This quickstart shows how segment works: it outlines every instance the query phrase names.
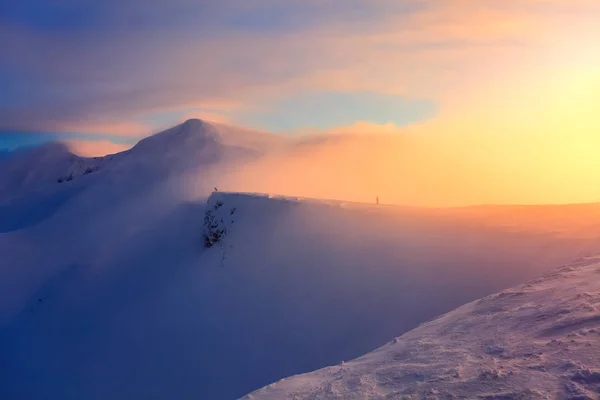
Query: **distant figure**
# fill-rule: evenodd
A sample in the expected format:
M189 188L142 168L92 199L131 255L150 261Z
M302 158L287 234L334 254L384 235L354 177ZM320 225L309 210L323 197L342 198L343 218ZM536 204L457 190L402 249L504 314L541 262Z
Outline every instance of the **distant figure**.
M214 191L217 192L218 192L218 191L217 187L214 187Z
M379 205L379 198L377 195L376 200L376 204Z

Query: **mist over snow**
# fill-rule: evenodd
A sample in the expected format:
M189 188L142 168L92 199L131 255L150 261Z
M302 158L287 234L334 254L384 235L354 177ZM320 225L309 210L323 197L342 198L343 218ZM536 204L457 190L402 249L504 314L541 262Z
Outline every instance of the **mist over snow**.
M299 141L253 131L192 120L138 142L131 150L103 157L87 158L72 155L64 145L51 144L0 159L0 399L138 399L155 398L234 399L287 376L308 372L361 356L426 321L466 303L537 276L557 266L600 252L600 241L594 231L600 223L600 205L546 206L492 206L438 209L373 204L377 194L386 200L386 186L406 195L406 204L422 204L435 193L408 184L423 175L410 169L412 139L404 137L322 136ZM227 231L213 247L206 249L203 237L206 212L214 212ZM399 168L407 178L395 182Z

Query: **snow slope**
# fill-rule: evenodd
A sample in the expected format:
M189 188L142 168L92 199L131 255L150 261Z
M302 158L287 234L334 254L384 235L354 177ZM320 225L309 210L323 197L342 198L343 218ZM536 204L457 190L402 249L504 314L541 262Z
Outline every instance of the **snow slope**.
M18 310L26 299L49 277L72 264L112 258L112 253L126 251L125 241L133 234L154 225L177 209L186 207L189 190L197 196L208 195L217 181L217 170L234 168L259 156L264 152L281 145L283 139L256 132L244 132L246 139L242 145L231 144L240 133L231 128L213 125L197 120L190 120L173 128L142 140L129 151L92 159L78 157L68 152L63 144L52 144L15 154L0 164L0 292L7 294L0 303L0 322ZM193 186L189 186L190 176L194 177ZM64 176L71 178L59 181Z
M467 304L418 327L373 352L356 359L311 373L279 381L244 397L245 400L321 399L390 399L427 398L436 399L457 398L480 399L599 399L600 393L600 258L590 257L561 268L538 279Z
M460 305L518 283L581 256L600 252L597 228L600 224L600 205L557 207L482 207L440 210L384 206L264 195L217 192L206 198L225 173L287 145L282 139L192 120L142 141L130 151L102 159L102 168L58 184L56 176L68 173L72 164L19 155L8 157L11 173L0 167L0 174L19 184L0 197L0 356L0 399L106 399L187 398L233 399L283 377L307 372L359 356L426 321ZM228 229L222 241L208 250L203 247L203 224L206 210L214 210ZM16 177L24 171L57 171L39 175L22 187Z
M435 211L233 193L215 193L208 202L185 203L148 214L137 200L126 213L129 219L104 213L100 217L107 225L91 220L85 228L78 227L68 241L41 236L32 241L37 251L27 251L13 264L31 270L56 271L40 283L16 316L0 327L1 398L35 399L176 398L232 399L286 376L307 372L359 356L423 322L460 305L536 275L541 271L599 247L594 240L489 226L450 212L443 218ZM228 225L228 232L220 244L206 251L202 246L202 227L206 206L213 207L221 201L220 216ZM3 296L23 281L14 279ZM95 243L84 240L91 235Z

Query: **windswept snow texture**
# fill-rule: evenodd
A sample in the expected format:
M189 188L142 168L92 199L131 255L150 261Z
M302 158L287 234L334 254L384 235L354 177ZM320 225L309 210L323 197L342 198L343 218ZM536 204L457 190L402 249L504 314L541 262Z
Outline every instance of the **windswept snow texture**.
M222 175L283 145L280 139L193 120L139 142L131 151L97 159L74 158L59 148L43 148L55 161L23 152L1 161L0 182L12 182L10 190L0 185L0 399L234 399L284 377L310 371L357 357L426 321L463 304L534 277L578 257L600 252L597 228L600 224L600 205L557 207L485 207L433 210L249 194L216 192L206 199ZM212 210L228 232L210 249L204 248L203 225L206 211ZM59 183L57 178L73 172L73 178ZM100 167L86 174L89 165Z
M397 338L375 351L359 358L308 374L297 376L277 382L246 396L243 400L352 399L561 399L598 399L600 395L600 258L588 258L517 287L474 301L421 326Z

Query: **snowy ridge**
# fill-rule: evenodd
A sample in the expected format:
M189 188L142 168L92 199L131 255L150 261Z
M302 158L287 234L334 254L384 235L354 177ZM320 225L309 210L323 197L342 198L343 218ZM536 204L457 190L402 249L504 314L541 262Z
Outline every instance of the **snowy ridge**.
M367 207L371 206L364 203L356 203L330 199L320 199L301 197L263 193L249 192L228 192L214 192L212 193L208 202L211 205L218 201L223 201L226 199L229 201L236 201L255 202L265 200L270 200L298 204L303 203L307 204L324 205L338 207L343 207L348 204L352 204L358 207Z
M375 351L355 360L307 374L285 379L245 396L243 400L323 399L388 399L419 398L444 399L448 398L493 399L599 399L600 390L600 257L591 257L561 268L543 277L470 303L420 326Z
M103 201L128 201L137 195L167 184L182 190L191 189L195 195L209 193L208 189L218 180L217 175L259 157L269 151L284 145L284 138L252 131L241 130L223 125L216 125L197 120L188 120L182 124L144 139L131 149L117 154L91 158L80 157L70 152L66 145L59 143L52 143L35 148L21 150L0 161L0 233L19 230L36 225L63 211L70 213L84 205L94 216L104 209ZM192 177L186 188L180 182Z
M65 147L54 145L4 159L0 168L0 187L15 198L0 197L0 398L23 400L189 398L227 400L239 397L279 379L316 370L369 352L393 338L461 305L532 278L579 257L599 253L600 205L518 208L421 209L370 204L248 193L210 193L216 184L220 189L257 190L251 179L228 179L230 172L240 170L265 152L287 146L283 139L193 120L142 141L130 151L78 164ZM208 249L203 240L205 215L211 209L227 233ZM60 184L56 180L74 168L76 177ZM85 174L89 162L103 162L99 169ZM1 187L3 176L16 186Z
M388 211L392 210L403 211L431 211L435 210L409 206L377 204L334 199L327 199L297 196L291 196L275 194L252 192L241 192L220 191L211 193L209 204L213 204L217 201L222 201L226 199L229 201L249 201L254 204L259 201L270 200L276 202L282 202L296 204L301 204L321 206L327 206L335 208L339 208L359 210L368 210L372 211L383 210Z
M187 170L224 161L242 162L283 147L287 140L279 136L218 124L209 123L196 119L191 119L181 124L143 139L130 150L101 157L80 157L70 152L67 146L61 143L51 143L38 147L21 150L6 159L0 158L0 194L14 196L26 191L45 189L54 190L57 184L66 184L83 176L105 170L110 170L115 174L129 173L133 171L145 174L181 173Z
M124 156L127 152L103 157L85 158L71 153L65 144L58 143L50 143L37 147L20 150L5 160L0 160L0 193L7 197L17 195L26 190L38 190L56 186L56 184L70 181L76 178L99 170L111 162Z

